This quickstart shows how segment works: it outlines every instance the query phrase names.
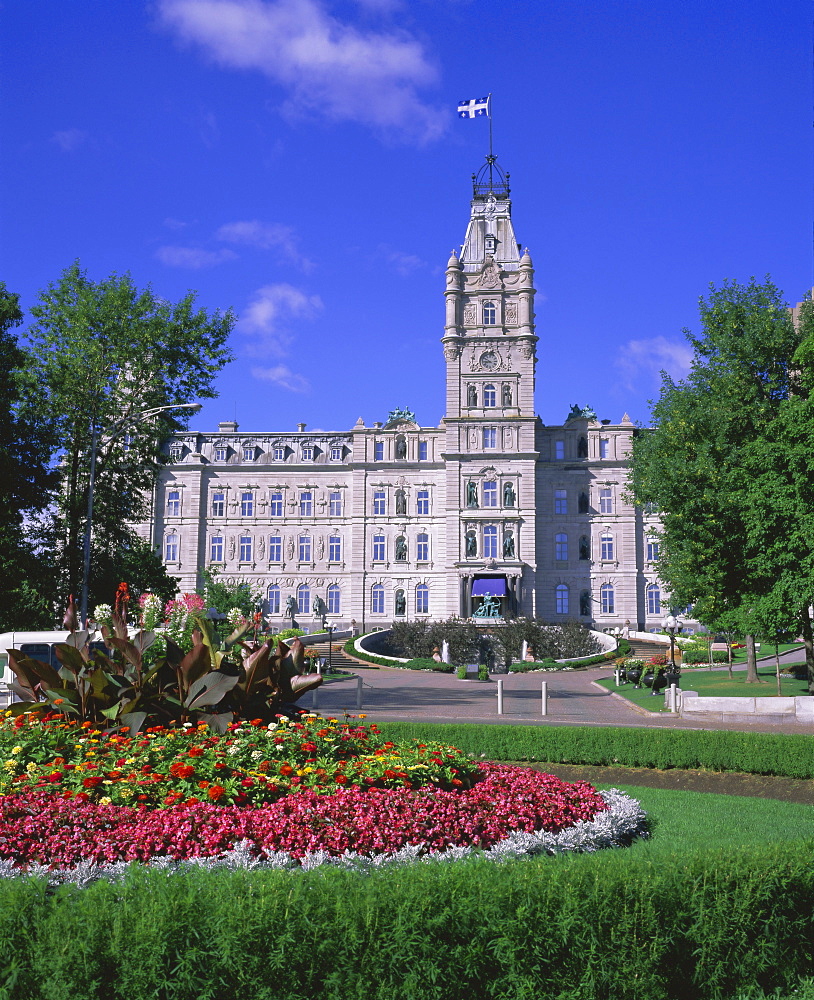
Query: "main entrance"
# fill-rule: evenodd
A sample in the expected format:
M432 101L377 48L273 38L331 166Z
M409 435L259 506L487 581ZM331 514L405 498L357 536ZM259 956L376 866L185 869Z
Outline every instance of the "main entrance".
M470 617L486 621L511 617L514 612L514 600L506 576L502 574L498 575L479 575L471 578L468 599Z

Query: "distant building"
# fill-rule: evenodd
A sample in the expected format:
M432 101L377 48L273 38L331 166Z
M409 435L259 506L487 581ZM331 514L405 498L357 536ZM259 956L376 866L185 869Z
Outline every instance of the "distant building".
M593 411L574 406L563 425L544 426L534 411L536 344L532 259L515 238L507 180L491 156L474 181L471 215L463 246L447 260L443 349L446 362L446 414L439 427L420 427L409 410L393 410L386 421L341 432L308 432L302 423L296 433L241 430L235 422L220 423L217 433L180 433L168 444L171 460L157 482L152 518L138 529L161 550L168 570L187 591L196 588L202 567L215 567L225 576L261 587L272 623L283 627L288 598L294 598L298 623L311 625L321 598L328 621L344 625L354 620L365 629L400 618L468 616L478 612L487 594L502 614L578 620L599 628L658 629L667 611L657 575L657 519L628 503L625 491L634 426L626 413L618 424L597 420Z

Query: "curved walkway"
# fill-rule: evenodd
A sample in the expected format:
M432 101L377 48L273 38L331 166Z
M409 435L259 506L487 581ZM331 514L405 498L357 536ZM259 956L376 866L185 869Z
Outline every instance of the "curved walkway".
M593 683L597 678L612 676L612 669L605 667L578 670L504 675L504 715L497 715L497 678L493 676L489 682L461 681L455 675L381 667L374 669L358 662L356 669L363 680L362 710L371 721L421 721L460 723L620 726L808 733L812 726L790 721L779 723L737 722L728 723L685 720L667 713L652 714ZM318 692L318 711L323 714L356 715L356 680L351 677L326 683ZM541 681L548 682L548 714L543 718L541 711ZM310 707L310 695L304 695L302 707ZM662 697L653 697L654 707L662 704ZM345 660L343 668L351 665Z

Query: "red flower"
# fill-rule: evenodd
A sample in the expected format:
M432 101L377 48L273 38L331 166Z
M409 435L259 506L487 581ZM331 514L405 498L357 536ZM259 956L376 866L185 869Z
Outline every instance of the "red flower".
M82 783L84 788L93 788L100 784L103 780L101 777L97 776L95 777L90 777L84 778Z
M292 774L294 770L292 766L285 762L279 769L281 775L286 776Z
M334 776L334 781L338 784L342 785L347 783L348 779L345 775L340 772L336 772Z
M224 787L216 784L209 788L207 794L211 800L216 801L224 795L225 791Z

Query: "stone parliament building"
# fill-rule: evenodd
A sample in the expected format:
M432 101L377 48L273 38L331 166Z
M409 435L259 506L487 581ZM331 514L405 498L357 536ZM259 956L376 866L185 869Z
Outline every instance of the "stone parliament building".
M593 411L574 406L563 425L545 426L534 412L536 349L533 264L515 238L508 180L491 155L474 180L471 214L462 249L447 260L443 349L446 362L446 414L438 427L420 427L409 410L394 410L385 422L334 433L308 432L302 423L296 433L242 431L236 422L221 422L216 433L181 432L167 444L170 458L156 484L151 520L138 526L139 533L161 550L167 569L187 592L196 589L203 567L215 567L224 578L249 582L264 594L264 612L274 627L286 627L294 610L297 624L311 629L321 616L336 627L376 628L399 618L495 615L540 617L554 623L571 618L603 631L628 625L638 631L658 630L667 611L657 573L657 519L629 503L625 491L634 426L626 413L618 424L597 420Z

